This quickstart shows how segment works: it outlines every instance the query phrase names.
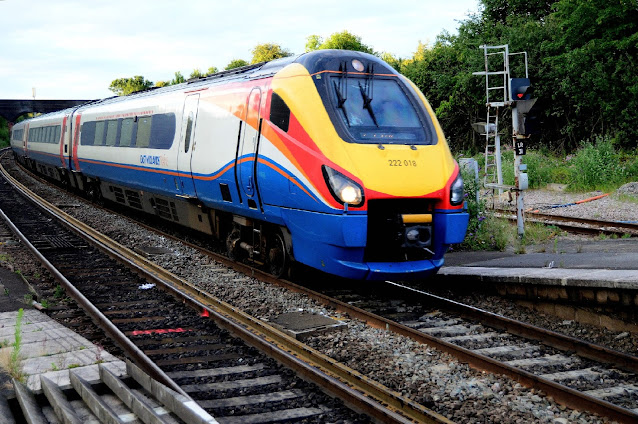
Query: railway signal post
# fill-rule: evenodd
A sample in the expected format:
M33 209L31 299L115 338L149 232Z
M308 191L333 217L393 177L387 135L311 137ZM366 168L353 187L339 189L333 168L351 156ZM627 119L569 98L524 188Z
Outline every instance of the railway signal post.
M491 46L483 45L484 58L485 66L484 70L472 74L485 77L487 115L485 122L479 122L472 124L474 131L486 137L484 187L500 193L504 190L513 191L516 195L517 217L517 231L520 238L524 233L524 197L523 193L528 187L527 165L522 163L522 156L526 154L526 140L530 134L530 129L526 124L526 118L536 100L531 98L532 88L528 74L527 52L510 53L508 45ZM501 164L501 156L499 122L500 111L507 107L511 108L512 122L512 140L515 157L514 166L515 184L512 186L503 184ZM523 56L525 78L512 78L511 74L510 61L513 56Z

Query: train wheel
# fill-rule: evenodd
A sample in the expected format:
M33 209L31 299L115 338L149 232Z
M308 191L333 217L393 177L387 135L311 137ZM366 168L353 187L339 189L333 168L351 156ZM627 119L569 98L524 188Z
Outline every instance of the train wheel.
M241 233L239 228L235 228L227 235L226 242L227 254L229 258L234 261L238 261L243 259L242 250L238 245L240 241L241 237Z
M268 264L270 273L277 278L283 277L286 273L289 265L289 261L284 240L280 232L276 232L272 238L270 247L268 251Z

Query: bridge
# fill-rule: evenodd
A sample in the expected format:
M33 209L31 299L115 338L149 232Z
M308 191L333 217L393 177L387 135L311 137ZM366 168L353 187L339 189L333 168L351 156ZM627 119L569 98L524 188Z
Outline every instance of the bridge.
M65 109L91 101L92 100L6 100L0 99L0 115L10 122L14 122L19 117L25 114L34 112L39 113L47 113Z

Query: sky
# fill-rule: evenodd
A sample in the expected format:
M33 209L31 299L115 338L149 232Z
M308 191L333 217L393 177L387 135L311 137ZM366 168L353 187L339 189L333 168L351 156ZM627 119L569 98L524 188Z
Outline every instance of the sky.
M224 0L108 0L0 0L0 99L31 99L35 88L36 99L94 99L112 96L108 88L113 79L142 75L150 81L171 80L177 70L187 78L194 69L205 71L213 65L221 70L233 59L251 60L253 48L258 44L275 43L295 54L304 53L308 35L320 35L324 40L332 34L346 30L360 37L362 42L378 52L387 52L402 58L411 58L420 43L431 44L444 30L455 34L459 24L478 9L479 0L326 0L311 2L304 0Z

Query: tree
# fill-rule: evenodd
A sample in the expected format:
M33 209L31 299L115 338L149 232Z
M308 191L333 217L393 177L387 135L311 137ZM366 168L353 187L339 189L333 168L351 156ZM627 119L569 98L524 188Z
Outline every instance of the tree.
M205 76L213 75L214 74L219 72L218 69L219 68L212 66L214 67L209 67L208 71L207 71Z
M370 47L362 43L361 37L350 33L346 29L344 31L332 34L328 39L317 47L317 44L321 41L321 38L315 35L311 35L307 40L306 48L319 49L339 49L366 52L365 53L374 54L374 50Z
M292 54L289 50L281 48L279 45L270 43L264 43L256 46L252 51L253 56L251 62L253 64L258 63L265 62L277 59L291 56Z
M171 81L158 81L155 83L155 87L163 87L171 85L170 82Z
M233 59L225 68L225 70L229 70L241 67L246 66L249 64L248 62L242 59Z
M2 117L0 115L0 147L8 146L10 144L9 141L9 129L7 121Z
M198 78L200 78L204 76L201 71L200 69L196 68L191 73L189 77L189 79Z
M182 73L178 71L174 73L174 78L175 79L171 80L170 85L174 85L182 83L184 83L186 80L182 74L180 74Z
M117 79L112 81L111 85L109 86L109 90L113 92L119 96L127 95L138 91L142 91L150 88L154 85L152 81L145 80L143 76L135 76L131 78L123 78Z
M323 41L321 37L317 35L311 35L306 38L307 42L306 41L306 47L305 51L307 52L314 51L320 49L320 47Z

